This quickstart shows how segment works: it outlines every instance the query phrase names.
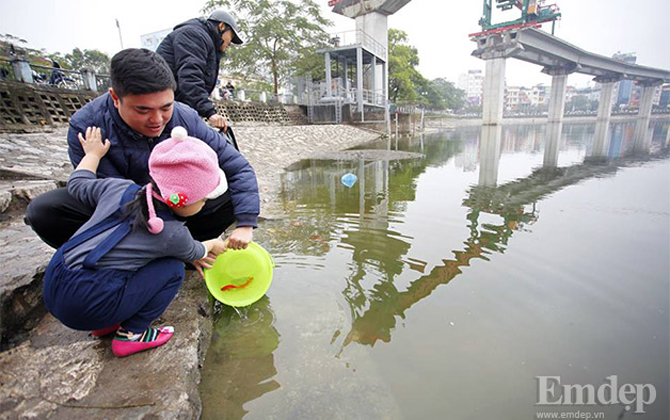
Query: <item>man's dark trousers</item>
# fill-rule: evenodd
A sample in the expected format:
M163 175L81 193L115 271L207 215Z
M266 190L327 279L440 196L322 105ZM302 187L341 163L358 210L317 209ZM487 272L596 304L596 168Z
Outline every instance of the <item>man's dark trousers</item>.
M29 204L26 212L25 221L45 243L55 248L62 246L92 216L94 209L79 201L68 193L67 188L64 187L47 192L37 197ZM227 192L214 200L208 200L202 210L197 214L185 219L186 225L194 239L201 241L217 238L228 227L233 224L235 218L229 192Z

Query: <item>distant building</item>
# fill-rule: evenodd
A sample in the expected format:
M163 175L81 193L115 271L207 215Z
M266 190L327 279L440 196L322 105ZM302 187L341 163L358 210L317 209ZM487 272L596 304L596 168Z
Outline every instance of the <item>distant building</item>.
M652 104L658 106L660 106L660 102L662 94L662 90L664 86L665 85L660 85L662 86L657 86L655 87L654 96L652 100Z
M516 110L520 102L521 92L522 87L514 86L506 86L505 90L504 101L504 109L508 111L511 110Z
M529 98L531 106L543 106L548 104L549 90L547 86L543 84L539 84L532 87L529 93Z
M631 100L633 87L633 80L621 80L618 84L617 94L615 104L618 107L624 106L628 106ZM612 56L612 58L630 64L636 64L636 53L624 53L618 52Z
M666 84L661 87L661 92L658 105L660 107L665 109L670 108L670 84Z
M164 38L173 30L171 28L163 30L140 36L141 43L141 47L151 50L151 51L155 51Z
M520 86L505 86L504 105L506 111L527 111L529 106L532 105L531 96L532 89Z
M469 70L467 74L460 74L458 82L458 88L465 91L468 104L473 105L481 105L482 103L483 83L484 77L481 70Z
M527 111L529 107L541 107L548 104L550 93L548 87L542 83L529 88L521 86L506 86L504 100L504 109L507 111Z
M630 98L627 108L635 109L639 108L640 99L643 92L642 86L637 84L633 84L631 91ZM652 105L660 106L664 86L655 86L652 101Z

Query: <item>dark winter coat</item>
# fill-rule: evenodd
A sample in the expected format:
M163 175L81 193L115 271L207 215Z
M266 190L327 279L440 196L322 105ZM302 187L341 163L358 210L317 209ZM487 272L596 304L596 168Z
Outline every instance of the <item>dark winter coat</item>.
M169 138L173 127L180 126L185 128L189 136L199 139L210 145L219 157L219 165L226 175L230 195L239 226L256 226L257 218L260 208L257 180L253 169L246 159L220 134L205 123L194 110L179 102L174 103L173 115L160 136L155 138L146 137L132 130L121 118L109 93L97 98L83 107L71 117L68 135L68 150L71 162L75 168L85 155L78 138L79 133L84 134L87 127L100 127L103 140L108 138L112 146L100 162L97 172L99 178L113 177L129 179L140 185L150 182L148 164L150 153L155 145Z
M214 22L201 19L191 19L177 26L159 45L156 52L164 58L170 67L177 83L177 87L175 99L185 103L197 110L202 117L207 118L216 113L214 104L209 100L209 96L215 87L218 76L220 58L224 55L219 50L223 42Z

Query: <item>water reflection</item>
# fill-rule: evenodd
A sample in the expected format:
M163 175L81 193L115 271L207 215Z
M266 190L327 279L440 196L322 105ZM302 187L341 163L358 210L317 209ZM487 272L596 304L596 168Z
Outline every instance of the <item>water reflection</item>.
M660 121L649 123L647 120L647 126L639 122L617 123L609 123L599 122L596 126L593 142L593 146L588 155L595 160L600 159L608 160L652 154L658 154L670 145L670 138L666 138L670 132L667 128L667 123Z
M562 126L562 122L553 122L546 125L546 140L544 150L544 166L554 168L558 166L559 144L561 138Z
M609 134L609 119L601 119L599 118L596 123L595 131L594 142L591 153L591 157L596 158L605 158L609 155L607 153Z
M532 386L534 375L561 372L559 363L585 360L592 354L601 360L599 342L585 344L587 336L611 340L635 322L624 308L621 285L628 279L611 278L606 268L625 271L626 264L653 253L641 246L640 253L630 252L629 236L607 224L624 220L615 213L585 241L594 254L567 262L580 274L575 275L536 249L533 239L557 221L547 209L547 197L591 178L610 177L620 170L668 153L668 123L651 125L648 151L635 152L635 124L611 124L607 141L598 144L596 126L564 124L557 132L543 126L506 127L486 130L474 127L374 144L374 148L422 152L426 158L407 160L304 161L293 166L283 177L283 202L288 218L265 222L255 238L274 254L279 277L270 292L278 319L267 298L254 305L245 322L230 310L218 321L203 371L203 418L263 418L331 418L434 418L455 400L471 398L453 418L480 404L482 394L507 398L506 386ZM389 407L395 402L410 410L403 415L362 415L379 407ZM625 195L613 213L643 211ZM599 248L600 235L611 239L611 230L622 234L620 243ZM576 205L588 207L595 187L570 189L587 198ZM356 174L359 181L349 189L339 181L346 172ZM478 276L495 278L499 270L508 276L502 282L468 281ZM569 231L564 241L552 242L559 247L579 247ZM467 298L474 290L501 300L497 302ZM651 217L666 218L665 207L650 208ZM594 213L590 210L573 212L569 223ZM444 330L445 316L459 326ZM511 275L505 264L524 267ZM585 288L564 288L584 279ZM501 414L498 418L526 418L530 416ZM458 320L460 298L467 309ZM592 312L570 306L577 300ZM529 332L525 340L505 339ZM601 376L578 383L600 383ZM576 204L567 199L561 203L568 208ZM526 277L548 277L524 283ZM629 343L616 348L626 354ZM420 404L424 416L412 412ZM611 323L595 321L607 317L614 319ZM625 251L608 253L611 246ZM458 278L462 282L440 288ZM523 390L531 399L535 390ZM608 280L592 282L598 275ZM372 388L379 399L370 398ZM477 370L486 358L485 369Z
M609 145L609 157L621 157L611 163L589 159L563 167L558 166L559 151L572 141L579 141L581 149L597 150L589 156L597 156L602 145L593 144L593 125L568 126L564 134L561 124L546 126L543 139L542 127L481 127L480 138L470 136L465 141L446 141L440 136L426 136L400 145L400 149L413 151L422 150L427 159L404 162L304 162L285 177L285 203L293 220L308 210L313 223L312 229L330 233L338 247L350 250L352 262L349 266L343 295L351 310L351 328L343 340L344 347L352 342L373 346L377 341L388 342L399 318L403 319L407 310L428 296L440 285L449 283L474 259L488 260L491 253L504 253L513 234L538 221L537 203L550 194L593 177L612 176L620 167L638 163L640 157L632 152L650 152L634 149L631 130L625 125L615 125ZM395 227L403 223L402 213L415 198L415 180L431 166L444 165L458 154L464 172L480 165L477 185L470 187L462 204L467 210L465 224L471 234L463 239L463 248L454 250L426 274L427 262L407 257L413 238L405 236ZM500 155L509 150L543 151L543 165L524 177L497 185ZM423 274L404 287L398 286L396 279L408 267ZM346 172L356 173L360 182L349 191L336 181ZM664 126L659 126L657 131L663 132Z
M272 379L277 373L274 363L274 352L279 344L279 334L274 326L274 316L267 296L251 306L239 309L244 313L242 318L232 307L223 306L219 317L214 324L213 336L206 357L206 362L202 371L201 392L203 407L202 419L241 419L247 412L243 405L279 388L279 383Z
M479 144L480 156L480 166L479 185L484 186L494 186L497 184L498 168L500 153L502 127L498 125L494 126L482 126Z

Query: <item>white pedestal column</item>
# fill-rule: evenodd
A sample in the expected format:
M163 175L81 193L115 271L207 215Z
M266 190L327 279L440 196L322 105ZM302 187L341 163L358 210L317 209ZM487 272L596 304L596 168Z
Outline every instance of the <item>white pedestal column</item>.
M558 123L562 122L565 104L565 94L567 83L567 73L557 73L552 76L551 95L548 110L548 123Z
M502 125L482 125L479 146L480 163L479 180L478 185L492 187L496 186L497 182L501 142L501 137Z
M633 152L636 153L645 153L649 152L650 142L649 124L652 107L653 97L657 84L642 84L642 92L639 104L639 111L635 128Z
M486 64L485 77L483 91L483 125L496 125L501 123L503 112L505 84L505 78L506 58L494 58L486 60Z
M592 157L603 158L607 156L607 151L609 147L609 128L612 105L613 92L616 83L619 79L604 79L596 78L595 81L601 84L601 88L598 111L595 130L594 143L591 155Z
M549 122L546 127L546 135L544 151L543 167L548 168L556 168L558 159L560 142L562 131L562 122Z

